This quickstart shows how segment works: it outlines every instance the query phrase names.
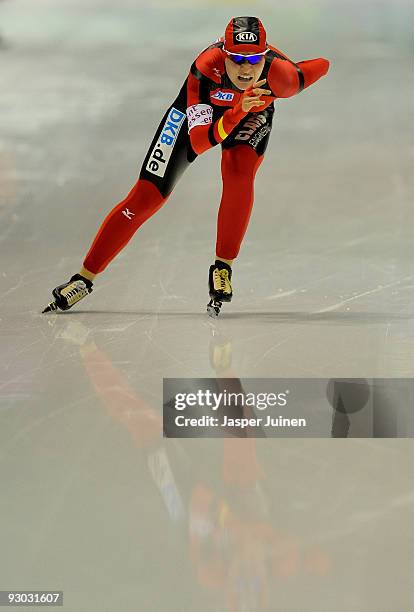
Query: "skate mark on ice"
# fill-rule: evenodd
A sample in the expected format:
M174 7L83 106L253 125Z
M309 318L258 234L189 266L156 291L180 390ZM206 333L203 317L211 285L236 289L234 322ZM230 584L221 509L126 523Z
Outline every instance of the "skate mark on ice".
M365 291L356 295L341 301L330 306L326 308L317 311L313 314L320 314L332 311L333 310L358 299L365 296L375 294L395 286L407 280L414 278L412 275L386 285L381 285L371 290Z
M322 277L315 280L311 282L288 291L280 292L276 294L268 296L263 299L267 300L271 300L278 299L292 295L293 295L299 292L303 292L312 287L316 286L324 281L337 276L336 273L334 273Z

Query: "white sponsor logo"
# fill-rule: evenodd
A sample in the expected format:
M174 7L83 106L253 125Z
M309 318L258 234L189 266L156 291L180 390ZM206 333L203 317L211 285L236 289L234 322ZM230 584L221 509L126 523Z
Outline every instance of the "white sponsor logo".
M185 114L173 107L172 107L168 115L160 135L158 143L153 148L146 166L147 171L157 176L162 177L164 176L171 155L180 129L185 119Z
M270 126L266 125L265 124L259 131L255 133L249 141L249 144L252 145L255 150L261 141L271 130Z
M211 96L213 100L214 99L225 101L232 101L234 97L234 93L219 91L217 91Z
M252 32L241 32L236 35L236 41L239 42L257 42L258 38L257 39L257 35Z
M135 216L135 213L134 213L127 208L124 210L122 210L122 212L128 219L132 219L132 216Z
M188 131L199 125L207 125L212 123L213 108L207 104L197 104L191 106L187 108L188 126Z

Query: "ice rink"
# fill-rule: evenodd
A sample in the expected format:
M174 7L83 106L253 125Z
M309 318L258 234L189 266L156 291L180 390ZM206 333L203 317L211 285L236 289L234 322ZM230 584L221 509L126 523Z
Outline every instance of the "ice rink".
M413 441L409 439L262 439L174 440L162 436L162 377L309 378L412 378L414 366L414 165L413 119L414 2L406 0L328 0L276 2L104 0L0 0L0 471L1 477L0 590L64 590L64 609L70 612L411 612L413 608ZM278 101L270 144L256 180L255 203L250 225L233 273L234 296L216 322L206 316L208 268L214 257L216 216L221 190L219 146L199 157L185 174L166 205L140 229L122 252L96 280L93 293L67 313L40 315L51 298L51 290L77 272L103 218L131 189L159 121L181 86L196 55L219 36L232 15L259 15L267 28L268 40L295 61L326 56L332 63L328 76L296 97Z

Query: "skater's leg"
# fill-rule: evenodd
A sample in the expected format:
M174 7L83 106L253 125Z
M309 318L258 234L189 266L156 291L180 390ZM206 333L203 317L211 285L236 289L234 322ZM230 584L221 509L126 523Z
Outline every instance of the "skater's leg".
M218 215L216 253L216 262L210 267L209 276L209 293L211 299L207 307L208 314L213 317L217 317L221 308L221 303L231 301L233 294L231 282L232 270L231 266L233 261L237 256L248 225L253 203L254 179L258 168L262 162L263 156L259 156L253 148L245 145L239 145L228 149L223 149L221 169L222 169L223 187L222 197Z
M167 200L168 196L164 197L153 183L146 180L140 179L125 199L121 202L108 214L99 230L85 259L80 273L72 277L69 282L59 286L52 291L55 301L50 303L43 312L47 312L51 310L56 310L56 306L63 310L67 310L92 291L92 282L96 274L102 271L121 249L125 246L142 223L155 213L162 205Z
M272 105L263 111L256 113L250 113L222 143L222 161L221 165L223 185L222 197L218 215L217 228L216 258L231 266L232 260L237 256L249 222L253 204L255 175L263 159L268 144L273 122L274 106Z
M92 291L94 276L104 270L108 264L130 240L138 228L158 210L165 203L185 169L198 157L191 148L185 122L185 109L180 111L181 98L177 98L175 105L167 110L155 134L142 166L138 181L127 197L111 210L102 224L84 260L80 273L73 275L68 282L58 286L52 292L54 299L43 311L67 310ZM164 131L174 125L175 139L165 136Z
M168 196L164 197L153 183L146 180L140 179L125 199L112 209L103 222L83 262L84 269L94 275L103 271L109 263L126 245L140 226L156 212L167 200Z
M83 269L90 274L95 275L103 271L109 263L126 245L140 226L163 206L172 192L176 184L186 169L197 157L191 149L185 121L185 110L181 112L176 109L181 107L183 102L180 98L175 101L174 105L167 110L154 136L143 163L138 181L126 198L119 203L107 216L101 226L89 250L83 263ZM172 144L162 144L165 125L169 125L173 120L176 132L176 138ZM178 124L177 114L181 117Z
M223 184L222 197L219 210L217 224L216 261L210 268L209 275L209 293L211 299L207 307L207 312L212 316L218 316L223 301L232 301L233 291L231 282L233 261L237 256L248 225L252 209L254 196L254 182L257 171L263 159L271 131L274 108L271 106L259 113L250 113L222 144L222 161L221 165Z
M222 172L223 188L217 223L217 234L216 251L217 259L224 261L231 262L237 257L244 236L247 229L252 209L254 196L254 181L256 173L263 159L263 155L259 156L254 149L249 146L243 144L227 149L223 149L221 168Z

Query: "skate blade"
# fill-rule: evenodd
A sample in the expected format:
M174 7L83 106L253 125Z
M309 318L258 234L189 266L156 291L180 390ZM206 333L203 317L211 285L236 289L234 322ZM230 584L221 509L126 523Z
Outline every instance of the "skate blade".
M53 311L56 311L58 307L56 303L56 301L52 301L54 302L49 303L47 307L42 311L42 314L45 313Z
M207 312L209 316L213 318L217 318L219 316L222 303L220 302L214 301L212 300L208 303L207 308Z

